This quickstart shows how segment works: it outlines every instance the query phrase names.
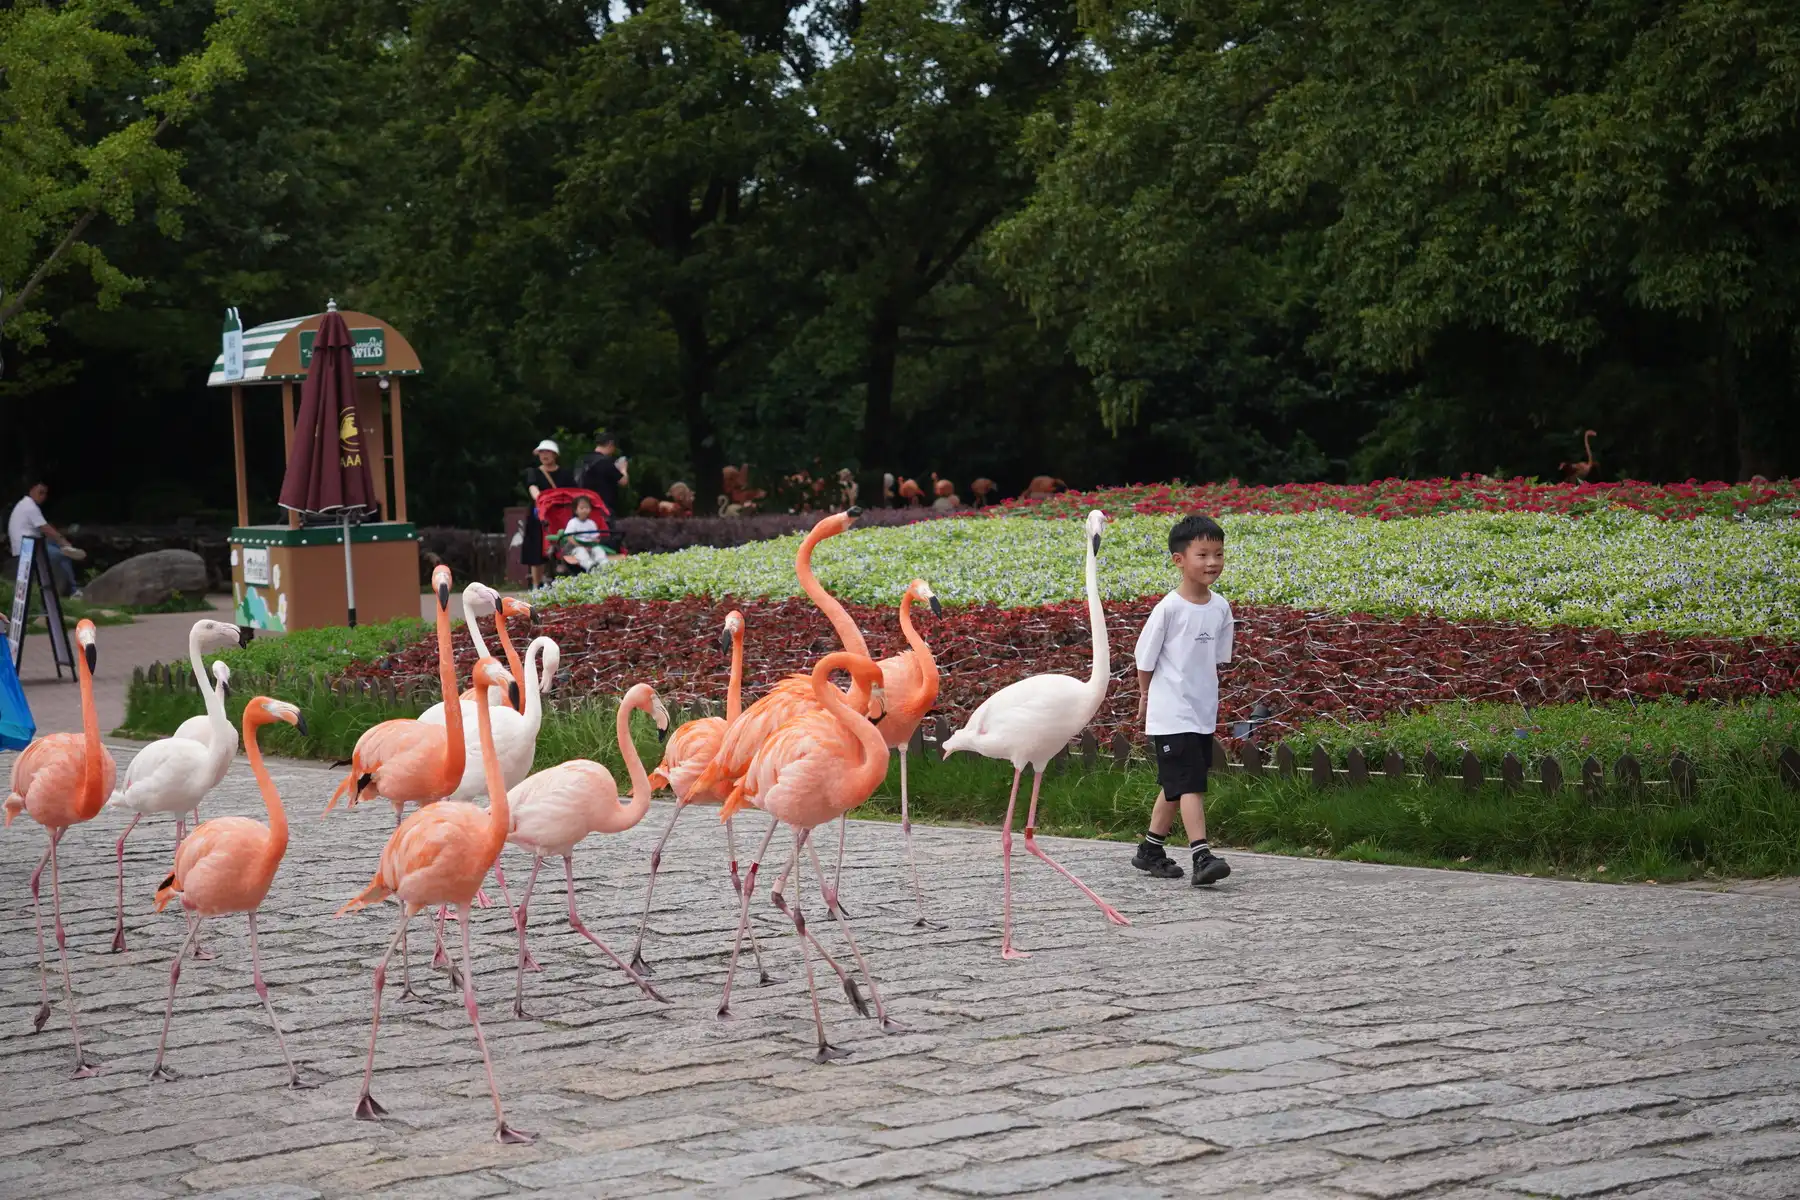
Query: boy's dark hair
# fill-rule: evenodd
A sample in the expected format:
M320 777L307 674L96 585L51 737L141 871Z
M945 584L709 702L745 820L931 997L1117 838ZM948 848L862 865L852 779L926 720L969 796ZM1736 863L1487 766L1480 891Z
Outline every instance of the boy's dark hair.
M591 510L593 503L591 498L587 496L579 496L575 498L571 511L579 511L580 507L584 504L588 505Z
M1168 540L1170 554L1182 554L1189 544L1196 540L1218 541L1222 546L1226 537L1221 526L1211 518L1203 515L1191 515L1182 519L1171 529Z

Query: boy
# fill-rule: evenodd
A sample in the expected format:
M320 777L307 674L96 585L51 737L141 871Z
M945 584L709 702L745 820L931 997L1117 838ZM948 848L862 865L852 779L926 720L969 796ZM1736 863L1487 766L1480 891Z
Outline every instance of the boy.
M1167 856L1163 845L1179 809L1192 851L1192 887L1214 884L1230 874L1228 863L1212 854L1205 831L1204 798L1218 708L1217 666L1231 661L1233 618L1228 601L1210 590L1223 568L1224 531L1212 518L1195 515L1180 520L1169 533L1168 548L1182 582L1154 608L1137 642L1135 652L1140 699L1138 718L1153 745L1160 789L1148 830L1132 864L1157 878L1181 878L1184 870Z

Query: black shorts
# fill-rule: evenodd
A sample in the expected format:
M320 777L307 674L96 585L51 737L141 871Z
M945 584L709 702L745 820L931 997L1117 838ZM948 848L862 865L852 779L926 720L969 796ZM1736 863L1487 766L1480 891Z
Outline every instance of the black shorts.
M1213 752L1213 735L1191 732L1156 736L1150 738L1155 753L1158 783L1168 801L1178 803L1182 795L1191 793L1202 794L1206 791L1208 774Z

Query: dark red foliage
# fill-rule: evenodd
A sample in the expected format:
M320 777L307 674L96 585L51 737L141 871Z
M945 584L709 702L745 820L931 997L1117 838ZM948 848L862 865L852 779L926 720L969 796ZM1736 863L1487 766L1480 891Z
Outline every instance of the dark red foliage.
M1221 723L1244 718L1259 700L1273 710L1275 733L1315 715L1364 720L1451 699L1541 703L1674 695L1692 699L1736 699L1795 691L1800 684L1800 644L1760 639L1697 638L1562 627L1459 623L1421 616L1397 619L1246 605L1238 608L1237 662L1225 673ZM692 710L701 699L722 704L729 666L717 639L730 604L695 598L672 601L617 600L542 610L534 630L558 641L567 677L559 683L559 696L618 695L634 682L649 681L669 705ZM1091 661L1085 605L1065 604L1030 609L958 608L935 618L921 608L917 622L943 673L938 709L957 723L993 691L1030 674L1058 671L1085 678ZM746 617L746 704L787 673L803 672L836 644L828 624L809 600L792 599L739 604ZM1114 681L1096 724L1104 735L1130 724L1137 702L1131 647L1155 600L1149 598L1108 606ZM354 665L345 673L354 678L392 678L403 685L436 689L434 642L426 640L387 660ZM902 650L895 610L847 606L878 656ZM474 652L459 635L458 667L466 680ZM515 621L514 636L531 636Z

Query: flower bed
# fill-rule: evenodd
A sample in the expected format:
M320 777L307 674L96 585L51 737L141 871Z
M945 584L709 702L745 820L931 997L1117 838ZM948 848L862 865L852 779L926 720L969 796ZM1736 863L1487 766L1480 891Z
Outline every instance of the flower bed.
M1225 674L1221 722L1244 718L1259 700L1276 714L1269 731L1278 735L1308 720L1370 721L1445 701L1549 702L1676 697L1697 700L1739 700L1800 691L1800 644L1753 639L1694 638L1496 623L1456 623L1425 617L1390 618L1309 612L1278 606L1241 605L1237 663ZM722 703L728 667L716 641L728 604L694 598L653 602L616 598L597 604L546 609L534 630L558 641L567 675L556 694L562 698L615 697L636 681L650 682L668 703L692 711L703 701ZM1091 661L1085 605L1062 604L1041 608L964 607L918 622L943 672L939 709L957 723L997 689L1029 674L1056 670L1085 678ZM805 671L836 643L823 616L805 599L744 602L747 625L745 696L758 697L783 675ZM1137 702L1130 648L1154 601L1147 598L1108 606L1114 680L1096 724L1103 736L1131 724ZM345 667L348 678L395 681L401 687L436 689L435 642L423 637L399 653ZM848 607L878 656L901 649L893 608ZM459 635L459 669L466 677L474 652Z
M1227 516L1228 558L1220 589L1233 603L1393 615L1429 614L1452 620L1564 624L1701 635L1800 636L1800 523L1697 519L1675 526L1641 514L1612 511L1579 521L1530 513L1462 513L1383 523L1320 511L1286 516ZM1082 540L1068 523L1016 519L930 521L897 528L858 530L820 545L813 560L820 578L835 595L867 604L892 603L913 576L926 578L947 605L1033 606L1073 600L1082 596ZM615 596L673 601L689 595L779 597L799 594L792 564L798 539L792 537L727 549L696 548L669 555L634 556L552 589L553 602L584 602ZM1110 604L1162 594L1175 582L1166 556L1167 517L1131 515L1114 523L1103 546L1100 581Z
M1145 515L1186 514L1258 514L1332 511L1384 520L1466 511L1544 513L1583 516L1623 507L1668 520L1687 520L1703 516L1800 518L1800 481L1736 484L1690 481L1671 485L1633 481L1571 485L1519 478L1501 479L1466 475L1458 479L1387 479L1361 485L1295 483L1271 486L1244 485L1234 481L1202 485L1156 484L1063 493L1036 500L1010 499L993 511L1000 513L1053 517L1077 516L1095 506L1111 513L1130 511Z

